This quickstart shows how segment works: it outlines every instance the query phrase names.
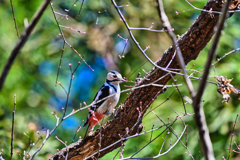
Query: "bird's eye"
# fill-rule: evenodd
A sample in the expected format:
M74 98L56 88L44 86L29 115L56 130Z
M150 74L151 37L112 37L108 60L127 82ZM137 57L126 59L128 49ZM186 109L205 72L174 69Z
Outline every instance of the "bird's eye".
M115 75L112 77L117 78L117 76Z

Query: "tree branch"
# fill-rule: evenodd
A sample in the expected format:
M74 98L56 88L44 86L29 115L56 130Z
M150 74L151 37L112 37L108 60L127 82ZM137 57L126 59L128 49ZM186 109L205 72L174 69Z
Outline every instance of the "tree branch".
M163 88L152 86L147 87L139 88L132 91L129 96L126 100L123 106L118 108L118 113L114 120L108 121L103 127L101 133L103 135L101 141L101 150L99 158L110 152L115 149L121 146L121 138L117 135L125 135L127 126L129 128L134 128L130 135L132 135L141 131L142 127L141 122L138 117L138 112L136 108L140 106L140 102L142 102L142 110L146 110L149 105L153 102L152 98L156 97ZM214 28L217 23L219 18L219 14L206 12L202 12L197 19L187 32L180 37L177 41L182 52L183 57L185 64L186 64L192 60L196 59L200 52L208 43L212 37L214 32ZM83 159L90 156L99 150L99 137L100 129L97 129L92 135L83 140L79 140L79 141L68 146L69 151L68 154L68 159L74 160L79 159L77 160ZM169 73L154 67L150 73L147 79L149 80L144 79L139 85L149 84L157 80L162 76ZM160 61L156 63L158 66L163 67L167 66L169 62L173 58L174 50L172 45L167 51L165 51ZM217 2L213 0L209 0L204 7L205 10L210 10L211 7L213 11L221 11L223 4L221 0ZM66 155L66 149L64 148L59 152L54 155L51 160L65 159L60 155ZM172 77L168 75L156 83L165 85ZM175 58L169 67L170 68L181 68L178 62ZM235 4L239 4L238 0L232 0L232 5Z
M32 31L35 27L40 18L46 9L48 4L51 1L49 0L45 0L43 3L36 12L32 20L22 34L13 50L12 51L10 56L4 67L4 68L1 74L0 81L0 92L2 88L5 80L10 69L15 59L20 52L20 51L26 42Z
M214 156L211 139L210 140L209 132L206 121L205 116L201 102L201 99L207 82L206 81L208 77L210 70L212 61L215 56L216 49L218 44L223 27L227 14L227 13L231 0L228 0L224 5L222 16L217 25L217 26L216 34L213 41L212 46L210 49L209 54L204 71L202 78L200 82L196 96L192 97L193 99L193 105L195 116L195 122L197 126L199 134L200 140L205 158L207 160L215 160Z
M12 126L11 141L11 151L10 160L12 160L13 152L14 145L13 144L14 129L14 121L15 117L16 105L16 93L14 96L14 109L12 115Z

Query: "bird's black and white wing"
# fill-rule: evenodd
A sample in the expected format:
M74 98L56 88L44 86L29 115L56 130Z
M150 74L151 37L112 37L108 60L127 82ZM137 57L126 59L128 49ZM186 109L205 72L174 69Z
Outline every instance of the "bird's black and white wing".
M110 91L109 88L110 90L109 84L108 86L105 82L104 84L99 90L95 96L93 101L95 102L93 103L97 102L97 103L91 106L87 119L83 127L87 125L88 124L88 120L92 115L92 111L96 111L107 99L100 101L101 99L105 99L104 98L109 96L110 95ZM98 102L99 101L101 102Z

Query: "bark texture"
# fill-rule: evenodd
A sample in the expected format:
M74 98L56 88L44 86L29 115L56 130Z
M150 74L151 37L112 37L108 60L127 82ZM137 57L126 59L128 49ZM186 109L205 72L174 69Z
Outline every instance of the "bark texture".
M118 109L118 113L115 120L108 121L102 128L101 149L109 146L120 139L119 134L124 135L126 132L126 128L132 128L138 119L138 111L136 108L140 106L140 100L142 103L142 109L146 111L147 107L154 101L151 100L161 93L162 88L151 86L140 88L132 91L122 107ZM185 34L178 38L178 43L182 53L185 63L186 64L192 60L196 59L203 48L207 45L209 41L212 37L214 33L214 28L217 23L219 18L219 14L215 14L206 12L202 12L199 16L189 29ZM97 129L92 136L87 137L84 141L81 140L68 146L68 159L75 160L81 160L93 154L99 150L99 137L100 129ZM147 84L151 83L155 81L168 72L155 68L153 68L147 80L142 81L139 85ZM168 64L172 57L173 53L173 45L167 50L165 51L161 59L156 64L163 67ZM223 6L223 2L219 1L209 0L206 4L203 9L208 10L219 11L220 12ZM115 149L121 146L121 142L116 144L94 156L93 158L96 159L101 157ZM66 155L66 147L59 152L55 154L50 160L66 159L61 155ZM142 129L141 120L134 128L130 135L132 135L141 132ZM165 85L171 78L170 76L167 76L159 81L156 83ZM239 4L238 0L232 0L232 3L229 8L233 10L237 8ZM170 68L180 68L179 64L175 58L169 67ZM141 113L144 114L145 112Z

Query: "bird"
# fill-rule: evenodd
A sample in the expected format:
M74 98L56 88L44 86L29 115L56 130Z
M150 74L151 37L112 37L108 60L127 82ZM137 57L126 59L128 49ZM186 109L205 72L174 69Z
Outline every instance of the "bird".
M89 111L88 116L83 126L84 128L87 124L89 125L85 134L84 139L87 137L94 128L95 125L99 123L99 121L103 119L104 116L108 116L112 114L114 112L114 108L117 104L119 100L120 96L120 86L119 84L124 81L121 74L118 72L114 70L112 70L108 72L105 82L99 90L95 96L93 101L93 105L91 107Z

